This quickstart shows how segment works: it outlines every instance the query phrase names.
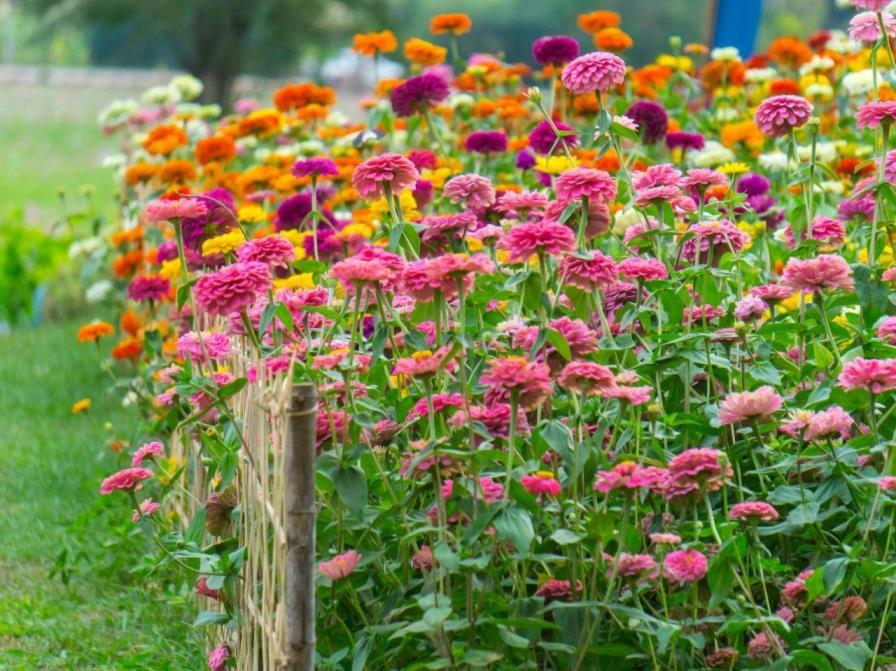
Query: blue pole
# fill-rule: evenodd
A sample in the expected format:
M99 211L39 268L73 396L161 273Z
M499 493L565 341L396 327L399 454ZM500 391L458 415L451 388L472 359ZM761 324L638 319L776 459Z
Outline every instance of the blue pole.
M756 40L762 13L762 0L716 0L712 47L737 47L742 57L748 57L754 53Z

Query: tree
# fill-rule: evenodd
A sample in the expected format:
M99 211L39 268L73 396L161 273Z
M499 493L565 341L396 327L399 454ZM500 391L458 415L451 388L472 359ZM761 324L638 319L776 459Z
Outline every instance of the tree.
M336 43L378 9L377 0L154 0L22 0L23 8L36 11L43 15L47 29L76 21L88 31L92 63L108 65L162 65L183 69L200 78L205 86L203 100L228 103L234 81L240 73L283 74L295 69L297 58L303 51Z

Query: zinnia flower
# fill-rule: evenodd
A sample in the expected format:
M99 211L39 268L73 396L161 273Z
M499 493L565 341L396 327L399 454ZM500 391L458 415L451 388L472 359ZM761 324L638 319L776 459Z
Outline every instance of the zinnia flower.
M860 106L856 114L856 126L859 128L876 128L881 125L891 125L896 118L896 101L887 101L873 101Z
M807 123L813 112L812 104L802 97L793 95L780 95L765 99L759 106L755 114L755 122L763 133L772 137L787 135L792 129L801 127Z
M849 22L848 35L851 40L873 42L882 38L878 13L869 11L856 14ZM881 16L888 36L892 38L896 35L896 18L888 12L881 12Z
M733 520L743 520L747 521L758 520L766 522L770 522L779 519L779 513L771 504L759 501L739 503L732 505L729 511L729 518Z
M146 205L143 212L145 220L150 223L178 220L184 218L205 216L207 212L207 206L202 200L194 198L186 198L182 199L164 199L152 201Z
M544 155L551 154L553 150L563 151L563 146L570 150L578 144L578 136L573 132L559 137L552 126L548 121L542 121L529 133L529 145L536 153ZM572 126L554 119L553 125L560 132L575 131Z
M231 652L228 646L224 645L221 645L212 650L209 655L207 660L209 671L223 671L226 669L227 661L231 656Z
M708 568L708 560L704 554L696 550L678 550L668 554L663 561L663 575L668 579L674 582L682 583L697 582L706 575Z
M225 267L213 273L204 275L198 279L194 287L194 294L197 302L210 315L225 316L242 311L255 302L258 296L268 290L271 284L271 276L268 266L259 262L239 262Z
M782 399L771 386L765 385L753 391L731 393L724 398L719 407L718 418L721 425L733 424L752 419L762 420L781 409Z
M481 382L491 388L493 395L497 400L504 401L515 395L524 408L531 409L546 401L552 390L549 367L545 364L526 360L522 357L505 356L497 358L491 361L488 368L480 378Z
M838 378L838 384L846 390L861 389L866 389L872 393L877 394L896 388L896 359L867 359L858 357L844 364Z
M574 168L563 173L556 178L554 185L558 198L562 201L568 202L585 198L607 202L611 201L616 197L617 189L616 181L607 173L601 170L589 168Z
M629 107L624 116L633 120L637 125L643 144L652 145L664 138L668 127L668 114L661 104L648 100L642 100L636 102Z
M564 258L559 265L558 274L564 284L576 286L586 291L591 291L608 287L616 280L618 273L618 268L613 259L599 251L594 251L587 255L571 255Z
M516 225L500 239L498 246L509 251L509 263L515 263L524 262L535 253L558 256L575 250L575 234L565 225L550 221L543 220L539 222L529 222Z
M495 203L496 195L495 189L488 178L475 174L467 174L454 177L447 181L442 192L452 203L459 204L474 210L484 210Z
M555 66L570 62L579 56L579 43L571 37L563 35L547 36L536 39L532 45L532 57L540 65L544 66L551 65Z
M100 487L101 494L109 494L117 490L132 490L137 488L142 481L152 477L152 472L147 468L126 468L104 479Z
M626 69L625 63L620 57L608 52L592 52L581 56L566 65L562 73L561 78L564 87L576 95L591 93L597 91L604 92L619 85L624 81Z
M339 555L328 561L322 562L317 566L321 574L333 581L343 579L352 573L361 559L361 555L356 550L351 550Z
M163 456L164 450L162 443L158 441L153 441L142 444L135 452L132 458L132 467L136 468L141 466L144 459L148 457L148 456L159 457Z
M422 114L439 102L448 97L449 93L448 85L442 77L432 73L425 73L410 78L393 89L390 95L390 99L393 110L399 117L406 117L416 114Z
M134 278L129 285L127 291L128 297L132 300L140 302L149 300L156 301L161 301L168 297L170 289L170 283L167 278L156 275L139 275Z
M412 188L420 178L418 171L410 160L398 154L392 153L385 153L371 158L356 167L352 178L353 186L363 198L375 199L383 197L386 186L394 196L408 188Z
M470 152L487 154L492 153L499 153L507 151L508 141L505 131L474 131L468 135L465 141L465 148Z
M528 493L538 496L545 495L555 497L561 493L561 485L554 477L553 473L549 471L539 471L532 475L523 476L520 481Z
M850 291L854 288L851 268L841 256L828 254L822 254L810 259L789 258L784 268L782 278L785 284L799 291L808 293L830 289L840 289Z

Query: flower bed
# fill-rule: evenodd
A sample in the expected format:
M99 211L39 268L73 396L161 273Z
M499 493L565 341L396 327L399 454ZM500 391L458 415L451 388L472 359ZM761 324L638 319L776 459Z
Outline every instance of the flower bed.
M632 43L611 11L581 15L579 24L602 50L581 55L578 41L558 35L533 44L534 68L481 54L458 58L468 17L441 14L431 27L448 48L417 38L404 43L409 78L378 83L361 124L336 112L334 91L305 82L277 91L271 108L243 99L230 116L182 101L197 93L194 81L179 79L143 109L117 103L103 118L108 129L124 133L122 229L112 237L116 281L126 299L113 358L145 416L147 441L102 488L134 496L135 520L157 539L160 560L180 564L206 603L197 623L213 626L210 669L232 665L252 639L235 633L251 620L240 578L248 553L266 590L282 576L262 568L252 549L277 543L282 484L259 485L280 471L277 402L290 381L312 381L318 388L318 665L331 669L548 668L888 668L896 653L892 612L896 337L891 126L896 114L892 51L880 33L896 23L876 2L855 0L861 7L845 32L775 40L766 52L744 61L732 50L679 44L643 68L629 69L620 55ZM389 31L355 37L355 50L372 58L398 48ZM263 492L271 513L245 515L247 490ZM82 339L98 340L112 328L92 325ZM265 402L265 421L247 417ZM279 587L269 594L276 620Z

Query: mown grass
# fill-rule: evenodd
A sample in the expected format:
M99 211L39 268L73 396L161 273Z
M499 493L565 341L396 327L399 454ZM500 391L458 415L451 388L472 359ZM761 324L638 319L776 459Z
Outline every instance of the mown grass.
M147 541L130 522L130 505L125 496L99 496L98 485L103 476L124 464L125 454L115 455L105 446L111 436L134 439L133 416L122 408L120 399L102 393L108 382L97 364L100 356L94 347L75 343L76 324L66 323L0 337L0 529L0 670L136 669L159 670L204 668L201 652L204 646L190 626L189 583L172 586L161 572L145 580L131 570L142 563ZM72 415L70 408L75 399L90 396L93 402L89 415Z

